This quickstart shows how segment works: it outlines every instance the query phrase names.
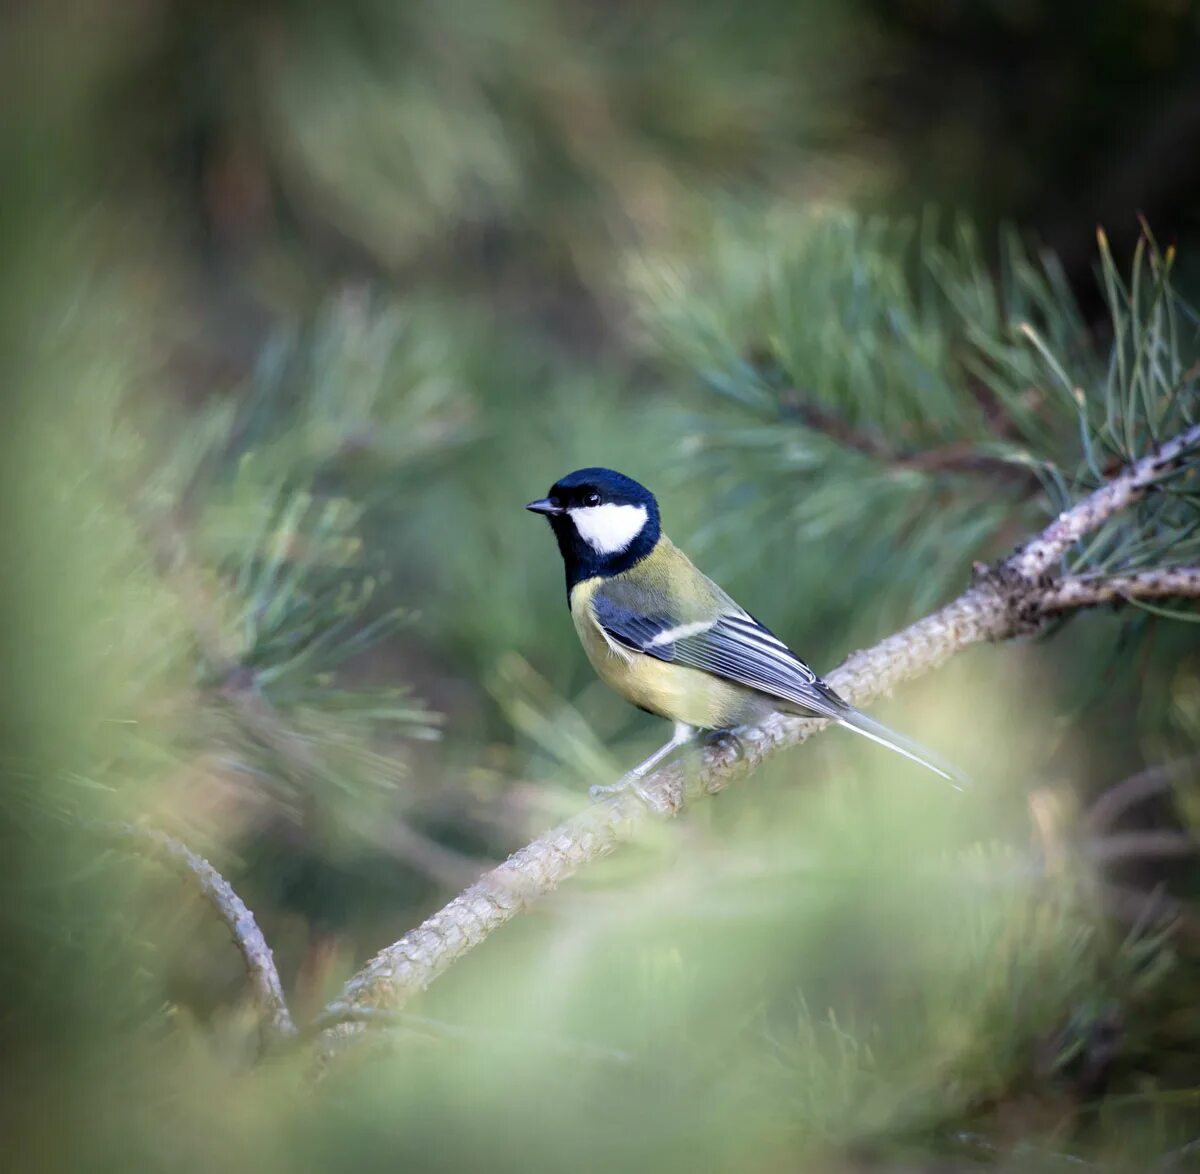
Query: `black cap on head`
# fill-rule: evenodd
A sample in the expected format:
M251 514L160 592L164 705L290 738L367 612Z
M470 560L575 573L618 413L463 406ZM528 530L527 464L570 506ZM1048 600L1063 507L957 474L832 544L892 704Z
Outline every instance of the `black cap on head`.
M653 494L637 481L612 469L600 467L590 467L577 470L559 479L551 488L547 497L531 503L525 508L550 515L572 507L597 505L607 503L646 506L648 513L657 513L657 504Z
M526 509L546 516L555 534L566 568L568 591L576 583L596 575L611 576L627 570L652 550L661 535L657 501L652 493L638 482L614 470L602 467L590 467L577 470L559 479L551 488L547 497L528 503Z

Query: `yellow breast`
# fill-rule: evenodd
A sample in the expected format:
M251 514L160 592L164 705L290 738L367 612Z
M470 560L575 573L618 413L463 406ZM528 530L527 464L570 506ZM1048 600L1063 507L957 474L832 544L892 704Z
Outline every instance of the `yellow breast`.
M577 584L570 593L570 609L579 638L590 661L600 677L609 687L636 706L669 719L708 729L725 729L753 720L762 708L763 699L750 690L697 669L670 663L631 650L610 639L596 619L592 604L593 597L602 580L594 577Z

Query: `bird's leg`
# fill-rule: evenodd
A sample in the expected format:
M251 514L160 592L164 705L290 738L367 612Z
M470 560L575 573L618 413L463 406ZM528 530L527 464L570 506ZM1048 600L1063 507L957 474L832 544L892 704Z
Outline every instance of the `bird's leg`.
M671 739L642 762L628 772L616 784L592 786L589 790L589 794L593 801L609 795L618 794L632 789L646 802L654 805L641 788L641 780L669 755L675 750L693 740L698 732L695 728L685 723L676 721Z

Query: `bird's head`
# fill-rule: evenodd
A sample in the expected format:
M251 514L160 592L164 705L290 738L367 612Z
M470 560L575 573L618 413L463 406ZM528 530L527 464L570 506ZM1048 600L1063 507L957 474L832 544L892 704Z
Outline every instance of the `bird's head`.
M569 585L596 574L613 575L627 569L651 551L660 536L659 512L655 496L638 482L613 470L599 467L576 470L554 483L546 497L529 503L526 509L546 516L555 534L566 565Z

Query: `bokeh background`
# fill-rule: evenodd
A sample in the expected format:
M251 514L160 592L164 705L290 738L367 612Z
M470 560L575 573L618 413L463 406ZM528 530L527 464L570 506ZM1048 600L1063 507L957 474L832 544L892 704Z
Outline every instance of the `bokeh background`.
M1055 475L1081 462L1074 407L1052 391L1053 365L1018 329L1029 321L1084 388L1103 384L1114 327L1105 275L1172 249L1180 299L1200 300L1200 8L1187 0L767 0L743 4L559 0L39 2L0 16L0 336L3 551L1 1132L14 1169L831 1170L1053 1169L1083 1161L1120 1168L1187 1168L1200 1122L1199 875L1186 849L1129 857L1089 846L1087 810L1122 779L1169 762L1169 787L1106 830L1184 833L1196 824L1200 685L1195 624L1145 611L1084 616L1024 643L975 650L879 710L979 779L969 798L835 731L572 882L467 958L425 995L393 1040L314 1079L305 1051L261 1063L241 964L210 909L175 876L114 848L96 827L118 819L167 829L213 860L259 916L298 1016L313 1016L362 961L659 743L666 731L595 684L573 636L551 535L520 507L577 465L610 464L654 487L675 541L821 671L948 598L1056 510ZM1181 309L1170 357L1181 396L1195 394L1195 319Z

